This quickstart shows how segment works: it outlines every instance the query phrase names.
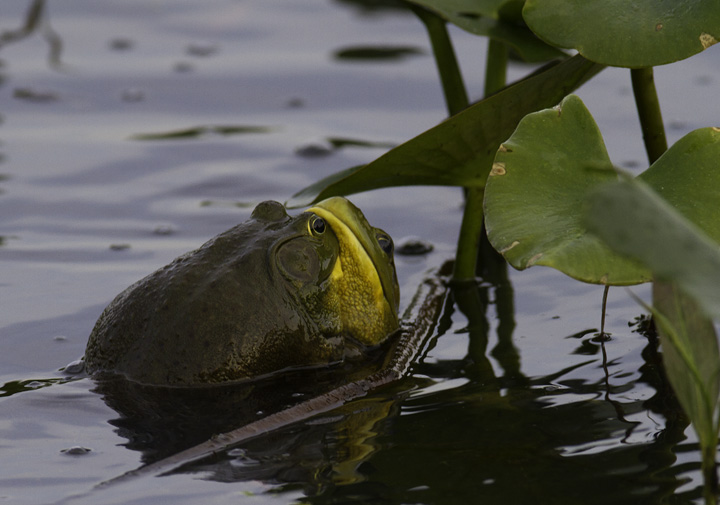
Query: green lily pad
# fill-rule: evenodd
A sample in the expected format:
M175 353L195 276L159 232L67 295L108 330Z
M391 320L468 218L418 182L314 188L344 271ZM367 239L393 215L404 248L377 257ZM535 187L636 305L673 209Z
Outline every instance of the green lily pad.
M720 2L711 0L527 0L523 10L523 17L532 31L545 41L554 46L576 50L590 60L607 65L635 68L655 66L681 60L700 52L720 40Z
M484 205L487 231L491 243L516 269L523 269L536 264L550 266L584 282L614 285L629 285L651 280L650 269L611 250L595 236L589 233L582 217L585 203L593 192L603 184L617 180L617 175L609 158L598 128L589 112L578 97L571 95L566 98L559 107L538 112L524 118L513 135L499 149L486 188ZM639 177L657 191L677 210L715 240L720 240L720 179L717 168L720 157L720 129L706 128L689 133L675 144L644 173Z
M513 267L521 270L537 264L552 267L584 282L619 285L635 284L650 280L650 272L635 262L613 252L595 236L589 234L581 218L581 210L588 195L601 184L616 180L617 176L608 155L598 127L580 99L570 94L558 107L530 114L521 121L513 135L500 147L487 183L484 203L487 235L493 247L501 253Z
M596 188L588 197L589 206L584 219L589 231L598 236L616 252L640 262L653 272L656 278L678 284L682 290L695 298L708 315L720 318L720 244L717 237L710 237L657 191L638 178L614 183ZM718 220L717 200L706 212ZM684 200L690 200L694 198L691 192ZM676 172L681 171L686 167L678 166ZM717 169L717 160L713 164Z
M649 169L638 176L656 191L672 206L714 240L720 241L720 128L701 128L689 133L680 139L653 164Z
M520 14L523 1L512 0L409 0L413 3L425 7L449 22L472 34L489 37L503 42L514 50L525 62L539 62L567 56L564 52L540 40L524 23Z
M473 105L435 127L393 149L369 164L350 168L327 177L296 193L286 204L290 207L302 207L332 196L345 195L386 187L410 185L445 185L471 187L484 187L498 145L510 135L522 117L529 113L557 103L567 93L576 88L604 68L589 62L578 55L560 63L548 66L541 71Z

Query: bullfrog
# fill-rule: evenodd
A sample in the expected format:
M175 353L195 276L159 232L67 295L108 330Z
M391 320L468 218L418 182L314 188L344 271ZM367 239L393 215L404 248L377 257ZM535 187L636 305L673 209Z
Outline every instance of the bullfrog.
M387 233L370 225L360 210L344 197L331 197L295 216L290 216L281 203L269 201L258 204L249 220L234 227L127 288L105 308L90 335L84 359L88 373L111 372L143 384L187 386L234 381L258 377L282 370L341 362L383 342L398 328L399 291L393 257L393 242Z

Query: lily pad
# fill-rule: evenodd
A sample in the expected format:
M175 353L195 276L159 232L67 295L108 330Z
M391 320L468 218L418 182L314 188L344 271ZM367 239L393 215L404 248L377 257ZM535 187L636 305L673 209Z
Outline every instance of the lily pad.
M607 65L635 68L655 66L681 60L700 52L720 40L720 2L712 0L588 0L527 0L523 12L523 17L532 31L545 41L554 46L576 50L590 60Z
M720 241L720 127L698 129L682 137L647 170L638 177L648 184L656 191L672 206L714 240Z
M711 238L656 191L643 181L637 179L618 182L600 187L588 195L589 206L584 219L589 231L598 236L616 252L640 262L653 272L656 278L678 284L684 292L692 296L709 316L720 318L720 244L716 238ZM708 213L718 219L717 200L713 209L708 209ZM694 198L691 193L686 200Z
M613 252L596 237L588 233L580 212L589 193L600 185L617 179L617 175L609 158L600 131L579 97L570 94L558 107L531 114L523 119L515 132L499 149L487 184L484 203L487 234L492 246L501 253L513 267L521 270L534 265L550 266L584 282L607 284L635 284L650 280L650 272L635 262Z
M369 164L350 168L327 177L298 192L286 203L290 207L302 207L334 195L347 195L379 188L409 185L444 185L474 187L484 187L498 145L510 135L522 117L531 112L554 105L567 93L576 88L604 68L589 62L578 55L560 63L548 66L541 71L470 107L433 128L393 149Z
M425 7L449 22L472 34L489 37L505 43L514 50L525 62L537 62L546 61L560 57L566 57L565 53L539 39L524 23L521 14L523 1L513 0L409 0L413 3Z
M484 203L487 231L490 242L518 270L537 264L552 267L585 282L613 285L637 284L651 280L650 270L636 261L614 252L588 231L583 217L584 205L592 193L603 184L617 180L617 175L609 158L598 128L589 112L578 97L570 95L558 107L538 112L524 118L513 135L499 149L487 184ZM715 240L720 240L720 176L717 169L717 161L720 157L720 130L707 128L692 132L676 143L643 174L639 177L657 191L677 210Z

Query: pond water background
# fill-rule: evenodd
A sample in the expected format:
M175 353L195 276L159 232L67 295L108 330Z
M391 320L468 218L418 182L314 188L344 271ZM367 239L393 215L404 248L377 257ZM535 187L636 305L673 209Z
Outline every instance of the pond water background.
M492 285L482 288L489 297L487 369L472 357L471 334L481 331L450 305L411 377L338 410L270 434L167 476L144 478L71 498L141 465L151 448L162 453L165 435L180 447L194 444L188 431L174 432L173 419L147 419L152 429L129 424L134 415L115 411L90 379L71 381L57 369L82 356L87 337L102 308L127 285L248 217L254 203L267 199L283 201L308 184L335 171L366 162L443 120L446 111L423 25L403 10L370 8L371 2L312 0L278 1L222 0L158 2L70 0L46 2L43 15L30 34L21 31L33 1L1 2L0 30L17 35L0 43L0 385L0 503L353 503L688 503L700 499L697 443L658 378L657 357L647 339L627 324L642 313L622 289L611 290L607 328L613 335L603 348L593 338L599 323L601 288L582 285L544 267L511 273L515 314L511 341L519 359L509 371L495 301L500 296ZM432 254L396 257L404 308L425 276L452 256L461 215L461 196L456 187L384 189L352 197L374 225L384 228L397 240L414 235L435 245ZM684 62L656 69L656 78L671 143L695 128L718 125L719 51L714 48ZM613 161L634 170L646 164L627 71L608 68L578 92L599 123ZM450 28L472 97L480 96L485 41ZM348 48L398 48L399 58L360 58ZM199 136L140 141L135 135L198 129ZM527 74L528 66L512 65L511 79ZM139 404L135 419L156 414ZM221 403L213 407L227 416L233 413Z

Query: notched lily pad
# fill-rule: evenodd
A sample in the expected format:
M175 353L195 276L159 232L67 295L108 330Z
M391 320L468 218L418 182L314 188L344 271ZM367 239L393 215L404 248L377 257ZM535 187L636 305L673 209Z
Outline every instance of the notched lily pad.
M684 59L702 51L720 41L720 2L711 0L619 0L526 0L523 16L529 27L542 39L554 46L577 50L580 54L593 61L608 65L634 68L661 65Z
M617 252L640 262L652 270L658 279L676 283L702 306L706 313L714 317L720 317L720 243L708 235L650 186L639 179L619 181L598 187L589 195L587 210L583 219L589 229ZM717 204L706 211L717 219L719 213Z
M525 116L511 137L501 145L487 183L484 203L487 232L491 244L516 268L521 270L534 265L550 266L584 282L607 284L636 284L650 279L650 273L636 263L614 253L596 237L588 233L581 219L580 211L589 192L601 184L618 179L599 130L592 117L578 97L570 95L557 107Z
M522 120L514 134L499 149L486 186L485 209L487 232L491 243L517 270L538 264L552 267L585 282L613 285L628 285L652 280L650 270L635 259L616 253L589 231L583 218L586 202L600 186L619 179L606 151L600 132L591 115L577 96L569 95L559 107L529 115ZM674 145L639 177L678 211L714 240L720 240L720 174L717 169L720 156L720 129L706 128L689 133ZM609 208L595 205L591 213L611 213ZM613 219L622 220L620 213Z

